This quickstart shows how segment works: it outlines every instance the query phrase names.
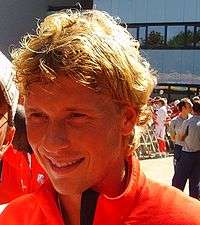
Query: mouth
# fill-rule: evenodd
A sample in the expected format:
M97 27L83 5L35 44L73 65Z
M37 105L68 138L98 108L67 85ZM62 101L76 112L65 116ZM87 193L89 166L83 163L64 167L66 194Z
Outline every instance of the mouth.
M45 158L48 160L51 170L57 174L63 174L68 173L73 171L78 167L81 165L85 158L83 157L78 159L74 159L70 161L64 162L62 160L62 162L50 157L47 157L49 158Z

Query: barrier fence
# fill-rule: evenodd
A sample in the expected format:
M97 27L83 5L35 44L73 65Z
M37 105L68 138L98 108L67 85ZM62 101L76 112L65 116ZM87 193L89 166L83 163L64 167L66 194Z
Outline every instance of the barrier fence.
M141 136L140 140L140 144L136 151L136 154L139 159L157 158L161 157L157 140L155 134L153 125L148 125L144 132ZM173 144L167 131L166 133L166 138L165 136L166 144L166 154L167 156L173 154Z

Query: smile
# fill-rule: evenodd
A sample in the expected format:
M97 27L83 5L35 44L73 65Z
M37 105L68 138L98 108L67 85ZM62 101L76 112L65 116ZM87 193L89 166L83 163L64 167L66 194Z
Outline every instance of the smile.
M57 173L63 173L70 172L78 167L84 160L84 158L81 158L73 160L66 162L61 162L53 158L49 157L46 159L48 159L50 166L53 171Z
M52 160L51 161L54 166L61 167L65 167L73 165L78 163L78 161L79 163L81 159L77 159L79 160L74 160L66 163L66 162L61 163L56 161Z

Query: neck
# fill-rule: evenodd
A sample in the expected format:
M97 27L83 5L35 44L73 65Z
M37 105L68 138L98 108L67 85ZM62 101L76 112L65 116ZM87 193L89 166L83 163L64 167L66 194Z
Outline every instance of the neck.
M91 188L97 192L103 194L104 194L110 197L114 197L118 196L123 193L127 186L129 178L128 167L127 163L123 158L120 163L120 161L118 161L111 166L110 166L108 171L103 179L98 183L92 187ZM81 198L82 194L83 193L78 193L80 194L64 195L58 194L59 201L60 203L60 207L65 224L70 225L80 225Z
M128 168L125 161L123 161L122 163L121 161L121 166L119 162L118 165L113 166L113 168L109 168L109 171L101 182L93 186L92 189L99 193L105 194L106 195L110 197L114 197L118 196L123 193L127 186L128 174Z
M60 208L65 224L70 225L80 225L80 219L81 201L81 194L65 195L58 194L58 198L60 203Z

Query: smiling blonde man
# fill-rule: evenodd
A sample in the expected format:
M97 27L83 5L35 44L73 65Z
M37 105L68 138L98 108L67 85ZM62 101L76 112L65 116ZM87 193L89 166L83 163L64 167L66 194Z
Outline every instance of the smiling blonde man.
M161 224L170 225L200 225L200 203L196 200L186 196L177 189L161 185L145 177L140 168L138 160L132 154L137 144L138 132L147 121L149 115L147 107L147 102L153 88L155 80L147 62L142 58L138 49L138 42L108 14L95 10L76 12L69 11L57 13L47 17L38 28L36 34L26 36L23 40L21 48L13 52L13 62L16 68L18 81L25 96L25 103L28 138L38 160L49 176L51 182L46 184L37 192L18 199L11 203L0 218L0 224L7 225L39 225L81 225L157 225Z

